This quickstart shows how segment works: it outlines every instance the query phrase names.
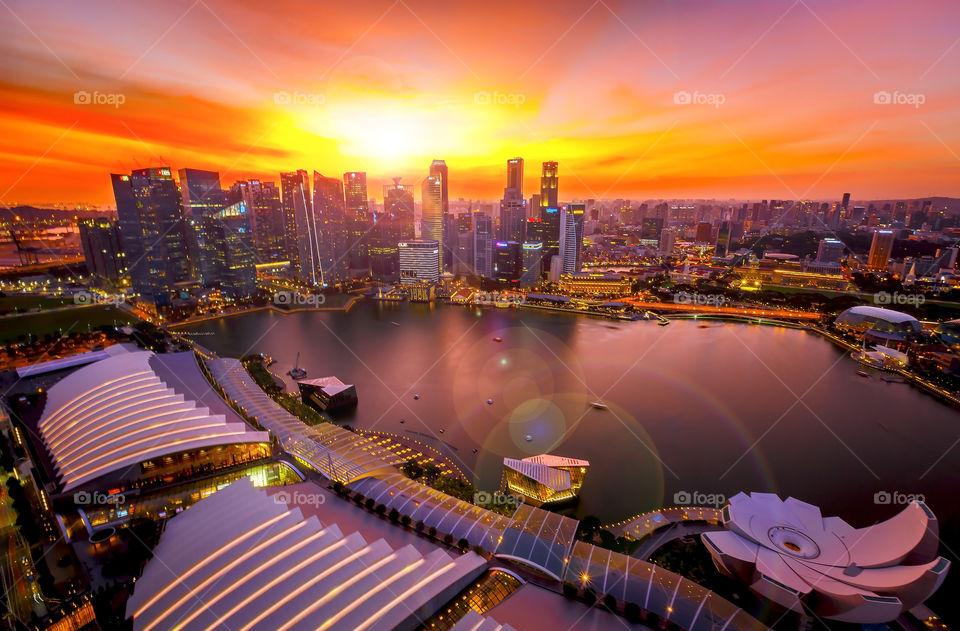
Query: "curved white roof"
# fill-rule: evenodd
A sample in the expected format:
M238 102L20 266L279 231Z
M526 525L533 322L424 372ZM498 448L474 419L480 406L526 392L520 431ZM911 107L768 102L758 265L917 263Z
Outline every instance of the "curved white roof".
M917 321L917 319L908 314L884 308L865 305L850 308L844 313L851 313L884 320L889 322L898 323Z
M50 455L63 491L68 491L86 482L155 457L206 447L238 443L269 442L269 433L253 431L239 417L213 413L182 394L196 392L196 400L210 395L211 389L201 373L179 375L180 383L172 384L162 380L150 363L155 354L146 350L115 355L82 368L61 380L49 390L43 415L38 424L39 433ZM165 370L167 380L175 375Z
M938 524L932 512L921 502L912 502L897 516L870 527L855 529L838 517L822 518L819 508L792 498L783 501L774 493L739 493L724 510L725 531L705 533L701 537L720 567L728 573L747 582L753 590L785 607L799 612L809 608L819 617L857 623L879 623L894 620L903 612L921 603L933 593L945 579L950 562L937 556Z
M135 631L163 630L268 629L380 630L416 627L465 587L487 566L485 560L471 552L453 558L440 547L424 557L410 544L394 551L383 539L368 544L358 532L345 536L335 524L325 526L314 516L305 519L299 508L290 508L279 493L272 497L245 478L201 501L170 520L127 605L127 616L132 616Z

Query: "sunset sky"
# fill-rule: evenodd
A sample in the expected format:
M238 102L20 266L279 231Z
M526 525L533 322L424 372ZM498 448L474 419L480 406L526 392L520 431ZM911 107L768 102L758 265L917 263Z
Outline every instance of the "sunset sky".
M303 168L334 176L350 170L367 170L371 197L381 199L380 185L398 175L415 185L436 157L450 165L450 197L498 198L504 185L505 160L518 154L526 159L525 195L535 191L541 160L559 160L561 199L586 198L728 197L837 199L847 190L857 199L960 194L960 5L954 0L888 1L795 0L541 1L360 0L329 2L302 0L165 0L161 2L0 0L0 109L0 203L112 202L108 173L161 164L220 170L225 185L249 175L276 180L278 171ZM78 91L110 102L74 103ZM901 103L874 103L878 91ZM701 103L676 103L680 91Z

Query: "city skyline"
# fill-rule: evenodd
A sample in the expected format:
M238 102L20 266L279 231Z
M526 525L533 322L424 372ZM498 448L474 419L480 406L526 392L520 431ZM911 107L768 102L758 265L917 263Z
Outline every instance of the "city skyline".
M83 13L51 11L48 2L11 2L3 28L8 77L1 89L4 110L0 202L110 201L109 185L94 173L130 171L157 163L229 171L225 180L244 179L306 167L323 172L367 171L372 191L397 174L416 186L424 163L440 156L462 176L451 181L450 197L494 196L502 187L502 161L520 154L531 164L556 160L568 177L566 191L572 197L723 197L828 199L832 190L871 190L877 198L960 195L953 177L957 162L957 88L949 70L959 50L948 25L956 20L957 7L924 1L924 11L884 2L865 14L858 5L818 2L738 3L744 11L730 12L705 2L683 7L633 7L617 2L503 8L517 19L502 20L467 10L448 13L429 3L373 3L329 8L324 24L299 24L306 6L292 1L265 10L234 3L172 3L135 10L102 5ZM887 43L905 33L919 33L906 53ZM480 32L513 42L508 51L494 51ZM534 14L553 38L529 38ZM524 190L536 190L536 170L526 169ZM177 115L187 105L191 116Z

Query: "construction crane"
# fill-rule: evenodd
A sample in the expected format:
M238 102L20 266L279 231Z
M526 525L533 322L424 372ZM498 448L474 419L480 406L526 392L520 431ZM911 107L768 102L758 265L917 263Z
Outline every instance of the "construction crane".
M9 229L12 240L17 249L18 257L21 265L31 265L31 254L33 259L32 264L38 264L39 260L36 248L28 247L23 246L15 231L13 229Z

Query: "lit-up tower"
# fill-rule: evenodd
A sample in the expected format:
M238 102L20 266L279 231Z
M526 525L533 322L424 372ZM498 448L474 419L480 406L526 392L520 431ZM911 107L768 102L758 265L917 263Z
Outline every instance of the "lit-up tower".
M234 195L238 194L246 204L248 221L252 236L257 263L286 260L284 213L281 205L280 192L274 182L263 182L257 179L237 181L230 190Z
M190 279L190 273L180 192L168 167L135 170L129 175L112 174L111 178L114 192L123 247L134 291L160 304L166 302L175 284Z
M306 230L307 215L312 215L312 201L311 197L309 175L306 170L301 169L294 172L281 173L280 177L284 230L284 244L286 255L297 275L302 280L310 279L311 273L309 264L310 256L305 260L309 263L301 267L300 251L302 245L306 245L300 235L300 230ZM306 251L309 256L309 246Z
M540 201L540 217L543 222L543 252L545 269L549 270L551 259L559 254L561 225L560 210L558 204L558 162L544 162L542 166Z
M574 273L580 271L582 263L582 248L585 213L585 203L571 203L563 205L561 210L559 255L563 261L563 273Z
M890 230L879 230L874 233L869 254L868 267L877 270L881 270L885 269L889 260L892 251L894 240L894 232Z
M440 273L439 266L439 245L437 241L421 239L402 242L398 243L400 284L414 284L419 282L434 283L438 281Z
M507 161L507 183L500 206L500 239L506 241L515 241L522 242L524 238L524 229L526 218L526 209L522 191L523 163L522 158L514 158Z
M178 170L184 215L185 237L192 277L206 283L211 281L213 274L210 269L210 262L204 259L205 245L205 238L202 219L206 216L221 211L225 205L225 195L220 182L219 173L205 170L187 168Z
M116 282L125 271L126 267L120 240L119 222L108 218L86 218L79 220L78 225L79 237L88 273L100 281Z
M493 278L493 263L492 259L494 239L492 218L480 212L474 212L472 216L474 245L473 249L474 259L474 267L476 274L484 278Z
M348 172L343 174L343 186L344 190L347 215L351 218L365 218L369 210L367 192L367 180L365 172Z
M437 242L440 247L439 260L441 271L443 268L443 238L445 213L443 211L443 190L444 182L441 176L431 174L422 182L421 197L421 239Z
M347 258L346 214L343 185L340 179L325 177L315 170L314 175L313 206L313 225L318 254L317 263L317 280L324 285L331 285L343 282L349 278L349 264Z

